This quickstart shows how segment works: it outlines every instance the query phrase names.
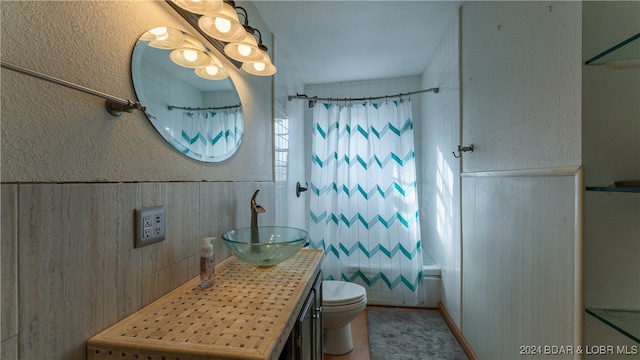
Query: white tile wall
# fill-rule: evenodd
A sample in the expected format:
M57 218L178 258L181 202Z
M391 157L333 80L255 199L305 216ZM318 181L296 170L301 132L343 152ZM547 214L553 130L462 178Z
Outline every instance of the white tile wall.
M203 107L202 93L182 80L171 75L154 64L146 62L141 69L142 71L134 73L138 79L138 83L144 86L136 88L136 93L145 96L139 100L146 104L148 109L153 109L158 112L151 114L158 119L164 119L169 123L182 121L182 111L174 110L168 110L167 105L191 107Z
M389 95L394 95L411 91L420 90L420 76L408 76L408 77L355 81L339 83L310 85L305 86L305 91L308 96L331 97L336 98L369 97L373 97ZM416 96L412 96L412 101L417 100Z
M275 51L274 60L279 68L274 78L274 112L275 120L278 124L275 128L274 139L276 150L281 149L280 158L277 150L275 156L276 203L278 207L276 216L277 224L308 229L308 193L303 193L299 199L295 193L295 183L300 182L303 187L307 180L305 176L305 162L309 160L305 152L305 133L308 128L303 113L303 103L299 101L289 101L288 96L303 92L303 85L289 59L283 49L279 46L279 42L275 39Z

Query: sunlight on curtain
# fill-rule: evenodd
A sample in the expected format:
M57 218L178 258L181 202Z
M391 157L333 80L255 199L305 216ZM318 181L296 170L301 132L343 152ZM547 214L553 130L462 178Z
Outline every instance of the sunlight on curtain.
M422 256L420 235L412 117L410 100L398 100L378 103L317 103L314 108L310 207L311 223L310 227L311 247L325 250L324 278L355 282L367 288L369 304L390 305L418 305L418 290L422 277Z

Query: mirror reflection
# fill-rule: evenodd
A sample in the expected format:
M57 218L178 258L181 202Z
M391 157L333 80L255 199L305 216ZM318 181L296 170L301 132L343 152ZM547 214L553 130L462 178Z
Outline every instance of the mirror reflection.
M192 35L173 28L161 27L146 31L136 43L133 51L131 65L133 85L139 101L147 105L146 115L155 128L167 142L183 154L197 160L207 162L218 162L229 158L240 146L244 130L244 120L240 100L232 81L223 65L209 49Z

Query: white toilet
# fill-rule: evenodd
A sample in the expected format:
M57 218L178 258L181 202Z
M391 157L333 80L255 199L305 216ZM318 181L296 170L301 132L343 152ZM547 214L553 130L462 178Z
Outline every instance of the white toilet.
M367 297L365 288L360 285L353 283L340 281L324 280L322 286L323 286L322 293L324 338L323 343L324 353L332 355L341 355L353 350L353 344L351 330L351 321L365 309L367 302Z

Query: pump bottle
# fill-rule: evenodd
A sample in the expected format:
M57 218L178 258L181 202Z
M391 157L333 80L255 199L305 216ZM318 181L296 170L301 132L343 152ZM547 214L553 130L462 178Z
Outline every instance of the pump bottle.
M208 237L203 239L200 255L200 288L205 289L211 287L213 284L213 276L215 269L215 265L214 248L211 241L216 239Z

